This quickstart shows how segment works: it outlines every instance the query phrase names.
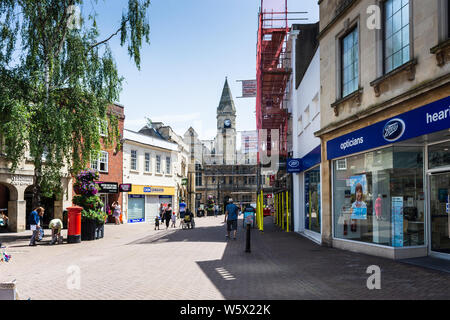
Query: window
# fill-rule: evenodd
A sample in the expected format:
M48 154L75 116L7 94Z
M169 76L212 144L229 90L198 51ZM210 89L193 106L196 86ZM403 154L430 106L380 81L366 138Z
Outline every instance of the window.
M131 150L131 170L133 170L137 171L137 150Z
M247 177L245 175L243 179L244 181L244 185L246 185L248 180L247 181Z
M359 62L358 29L356 28L348 34L342 38L341 43L341 60L342 70L341 74L342 88L342 97L345 97L358 89L359 81Z
M145 153L145 172L150 172L151 170L150 171L151 166L150 153Z
M305 110L304 113L304 117L303 117L305 124L305 129L310 123L310 110L309 105L308 105Z
M94 156L91 157L91 168L99 171L100 172L108 172L108 159L109 155L108 152L104 151L101 151L98 157Z
M108 132L108 124L107 120L101 119L99 119L99 132L100 136L107 136Z
M338 238L395 247L418 246L424 244L424 217L425 207L423 179L423 147L412 147L394 146L348 157L346 170L333 170L334 236Z
M196 178L195 182L196 186L202 186L202 177L201 166L200 164L196 164L195 167L196 173L195 171L196 177Z
M303 119L301 115L298 119L298 135L300 135L303 131L303 121L302 121Z
M233 177L229 177L229 184L232 185L233 183Z
M166 157L166 174L171 174L171 159L170 157Z
M336 169L339 170L347 170L347 164L346 159L341 159L336 161Z
M161 157L160 155L156 155L156 171L157 173L161 173Z
M402 65L410 60L410 33L409 0L387 0L384 4L384 69L386 74Z

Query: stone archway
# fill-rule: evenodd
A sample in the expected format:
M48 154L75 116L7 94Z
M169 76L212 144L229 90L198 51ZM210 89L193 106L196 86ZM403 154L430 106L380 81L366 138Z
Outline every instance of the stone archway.
M19 197L19 192L17 188L13 185L5 182L0 182L0 208L8 217L8 221L7 230L14 232L19 232L24 230L24 224L20 219L23 215L24 207L24 203Z

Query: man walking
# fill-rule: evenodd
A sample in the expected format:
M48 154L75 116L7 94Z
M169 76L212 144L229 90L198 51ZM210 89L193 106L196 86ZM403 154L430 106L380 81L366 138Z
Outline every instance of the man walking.
M233 203L233 199L229 198L228 202L229 202L227 206L226 207L224 223L225 221L227 224L227 239L230 239L230 234L232 230L233 232L233 239L236 240L237 225L237 221L239 213L239 210L237 206Z

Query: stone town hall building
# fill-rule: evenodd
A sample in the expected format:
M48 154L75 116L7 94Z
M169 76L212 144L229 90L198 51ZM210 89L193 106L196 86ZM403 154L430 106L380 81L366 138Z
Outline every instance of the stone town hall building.
M206 205L208 196L212 196L222 211L224 202L228 197L232 197L236 204L256 203L257 174L256 159L256 142L257 136L255 131L247 131L237 132L236 127L236 109L228 83L226 78L219 104L217 108L217 134L213 140L200 140L194 129L190 127L184 135L184 141L190 146L191 156L191 167L195 169L195 209ZM237 141L240 137L241 147L237 149Z

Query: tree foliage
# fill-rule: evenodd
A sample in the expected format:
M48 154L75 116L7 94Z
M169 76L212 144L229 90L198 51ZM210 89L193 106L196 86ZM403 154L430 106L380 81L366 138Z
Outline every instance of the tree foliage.
M149 24L147 18L150 0L128 0L128 7L124 9L120 22L106 39L99 39L99 32L96 21L95 11L88 16L79 18L77 29L72 26L77 13L73 8L82 7L84 0L0 0L0 134L4 140L4 152L14 171L26 155L33 161L35 169L35 186L43 193L49 195L59 188L65 163L75 174L85 167L92 154L100 150L100 141L99 124L104 120L109 120L108 144L118 143L118 132L117 121L107 115L107 106L118 99L123 79L119 74L109 44L110 40L116 36L120 36L120 44L127 47L129 56L134 60L136 66L140 70L141 60L140 52L144 41L149 43ZM98 1L90 1L94 6Z

